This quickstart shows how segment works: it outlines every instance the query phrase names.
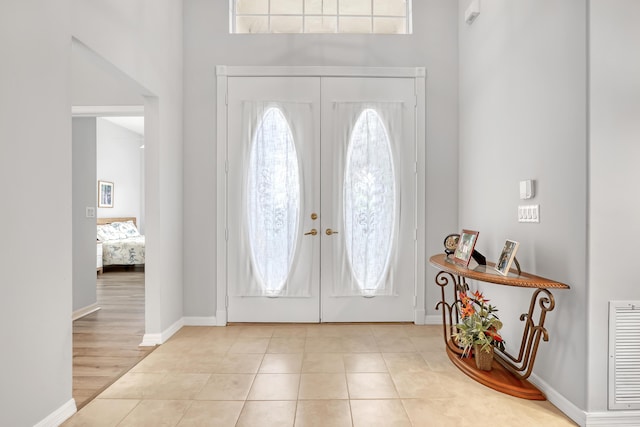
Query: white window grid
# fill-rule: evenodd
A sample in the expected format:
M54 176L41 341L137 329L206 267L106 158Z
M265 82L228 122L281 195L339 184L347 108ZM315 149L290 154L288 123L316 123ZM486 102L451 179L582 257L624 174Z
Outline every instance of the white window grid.
M268 21L268 31L257 34L264 34L273 33L271 18L276 17L302 17L302 32L297 34L326 34L324 33L311 33L307 31L305 18L309 17L320 18L336 18L336 33L341 33L340 24L340 17L355 18L371 18L370 34L389 34L387 33L376 33L374 30L374 18L400 18L405 19L405 33L392 33L395 34L412 34L412 19L411 6L412 0L406 0L404 15L390 15L374 14L374 0L370 0L372 13L367 15L344 14L340 14L340 3L351 1L349 0L337 0L336 13L332 14L305 13L306 1L302 1L302 13L279 14L263 13L250 13L236 14L236 0L229 0L230 20L229 28L231 34L238 34L236 26L236 17L266 17ZM268 0L268 10L271 11L271 0ZM391 1L403 1L401 0L388 0Z

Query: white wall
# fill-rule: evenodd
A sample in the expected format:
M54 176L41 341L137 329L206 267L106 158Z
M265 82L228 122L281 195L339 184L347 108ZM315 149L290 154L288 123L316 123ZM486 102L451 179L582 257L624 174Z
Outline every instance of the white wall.
M145 97L145 208L146 264L145 268L146 290L146 336L154 337L149 341L158 341L183 315L183 230L183 159L182 128L182 2L171 0L98 0L92 1L72 0L72 35L101 59L95 62Z
M354 35L303 35L281 34L259 35L229 35L228 30L228 1L185 0L185 47L185 195L184 204L185 226L185 316L214 316L216 304L216 187L216 90L215 65L412 66L427 67L426 94L427 105L426 136L427 168L426 174L427 194L426 231L427 255L441 251L442 237L457 229L457 62L456 3L449 0L422 0L413 2L414 34L398 36ZM433 280L436 271L427 269L427 294L426 308L434 315L437 293ZM426 270L427 259L419 261Z
M96 174L97 180L109 181L114 183L113 208L98 208L98 217L117 217L132 216L137 218L137 224L141 225L141 208L143 199L142 188L142 181L141 158L144 154L144 149L139 148L144 142L143 136L115 124L103 118L97 118L97 165ZM97 198L97 184L94 192Z
M92 117L77 117L72 119L72 161L73 165L72 178L72 186L73 190L72 199L73 212L72 216L73 238L73 304L72 308L74 312L97 303L96 282L96 218L86 218L86 207L96 208L96 119Z
M151 117L149 125L153 142L146 166L148 258L147 278L156 284L149 297L156 309L147 314L147 331L160 333L182 317L182 3L170 0L60 0L56 1L29 0L0 3L0 172L4 185L0 222L6 225L0 247L0 324L20 327L0 327L0 365L5 367L0 385L0 426L56 425L75 409L72 397L72 159L71 126L71 40L73 35L98 52L124 74L131 76L146 93Z
M607 409L608 300L640 300L640 288L634 266L636 257L633 249L629 252L625 243L640 240L640 202L636 183L640 181L640 169L637 165L640 158L640 29L636 18L640 15L640 2L633 0L590 0L590 154L590 189L589 212L590 216L588 329L590 338L588 348L589 360L588 406L590 411L602 411Z
M523 270L569 284L572 290L553 292L557 307L548 315L546 325L551 341L541 342L533 373L579 408L585 408L587 380L587 258L587 101L586 97L587 73L587 0L482 0L480 15L471 27L461 22L469 0L459 0L460 105L460 181L459 226L480 231L477 249L495 262L506 238L521 242L517 256ZM481 287L489 298L499 307L508 349L513 353L518 349L523 325L518 319L519 314L527 311L531 290L486 285ZM540 224L517 223L518 203L540 205ZM535 199L523 202L519 200L518 181L533 178L537 185Z
M0 156L0 179L3 184L0 217L3 229L0 247L0 330L2 378L0 382L0 426L32 426L66 404L73 411L71 366L72 308L72 175L70 101L69 83L70 65L69 1L22 1L0 2Z

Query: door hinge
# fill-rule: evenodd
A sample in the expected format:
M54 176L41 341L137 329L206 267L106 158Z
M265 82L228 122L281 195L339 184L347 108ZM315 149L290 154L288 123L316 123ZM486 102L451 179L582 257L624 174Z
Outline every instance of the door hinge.
M225 295L225 308L228 308L229 304L229 299L228 295Z
M225 228L225 241L228 241L228 228Z
M414 295L413 302L413 306L414 308L417 307L417 295Z
M417 241L418 233L417 227L415 230L414 228L414 241Z
M225 105L228 105L228 92L225 92Z
M229 161L225 160L225 173L228 173L228 162Z
M414 162L414 174L417 174L418 172L418 164L417 162L418 161Z
M418 95L416 94L414 94L414 107L417 107Z

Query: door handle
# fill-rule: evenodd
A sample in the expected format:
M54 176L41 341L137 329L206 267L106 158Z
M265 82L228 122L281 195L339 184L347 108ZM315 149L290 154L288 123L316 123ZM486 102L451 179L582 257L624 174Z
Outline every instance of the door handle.
M338 234L338 231L332 230L331 228L327 228L325 232L327 236L328 234L329 236L334 234Z
M310 235L314 236L318 234L318 231L314 228L312 229L308 232L304 233L304 235Z

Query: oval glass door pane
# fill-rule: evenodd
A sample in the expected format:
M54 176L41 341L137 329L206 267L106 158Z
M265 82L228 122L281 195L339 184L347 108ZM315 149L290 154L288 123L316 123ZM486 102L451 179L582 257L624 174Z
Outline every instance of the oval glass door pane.
M249 240L253 265L266 295L278 295L284 286L290 271L296 244L300 207L299 164L291 129L281 110L274 107L265 112L253 138L251 150L248 176L247 201Z
M394 233L396 209L396 197L395 176L389 135L378 113L372 109L366 109L360 115L354 126L347 152L344 183L344 213L347 256L354 276L363 295L374 295L382 283L389 266Z

